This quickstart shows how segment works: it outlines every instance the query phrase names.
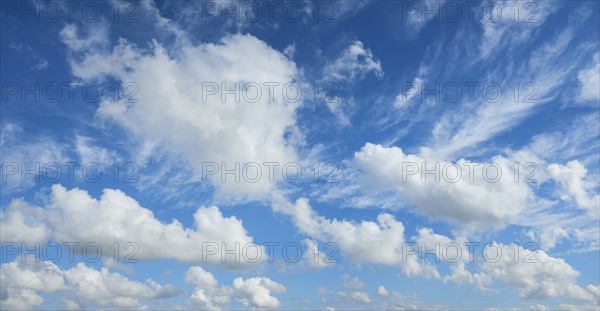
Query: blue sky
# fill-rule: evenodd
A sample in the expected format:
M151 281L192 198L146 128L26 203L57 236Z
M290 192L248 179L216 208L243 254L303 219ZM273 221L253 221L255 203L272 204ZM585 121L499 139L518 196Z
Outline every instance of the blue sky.
M0 239L2 243L0 302L3 309L282 309L333 310L366 309L597 309L600 302L600 184L600 101L599 4L594 1L278 1L82 1L1 1L1 158Z

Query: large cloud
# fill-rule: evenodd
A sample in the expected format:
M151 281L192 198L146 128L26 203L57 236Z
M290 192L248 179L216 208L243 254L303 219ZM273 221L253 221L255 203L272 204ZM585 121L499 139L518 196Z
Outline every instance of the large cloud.
M38 242L43 243L51 239L59 243L68 242L78 242L81 246L93 242L98 243L105 251L117 241L122 246L129 242L135 243L139 249L134 258L139 259L173 258L181 261L198 263L203 262L230 267L248 264L255 259L254 252L258 251L261 259L265 259L262 248L251 244L253 240L248 234L243 226L242 221L233 216L225 218L217 207L200 207L194 214L194 228L186 228L177 220L167 223L161 222L150 210L140 206L138 202L119 190L105 189L100 199L93 198L85 191L77 188L69 190L59 185L54 185L47 204L44 208L34 207L20 199L13 200L0 218L2 242ZM237 243L240 256L244 255L244 246L251 245L246 250L253 260L240 259L237 264L231 256L221 259L222 242L227 249L233 249Z
M478 163L464 164L468 161L458 161L453 168L448 162L435 160L418 155L406 154L398 147L385 147L368 143L355 155L354 164L364 172L365 183L380 189L395 189L411 203L418 207L418 211L432 218L447 220L475 228L484 228L490 225L502 225L525 209L532 196L532 192L527 184L520 182L515 184L509 161L502 157L495 157L491 163ZM425 175L425 169L430 170L436 167L436 162L439 166L437 173ZM498 179L497 171L501 174ZM414 174L409 173L416 170Z
M363 221L359 223L347 220L329 219L316 213L310 205L306 198L300 198L295 203L289 202L280 192L273 195L272 207L275 211L290 216L298 230L312 238L324 242L333 242L337 244L341 253L351 260L361 263L371 263L387 265L398 265L407 276L423 276L433 278L439 278L439 272L431 265L419 263L416 257L406 255L404 232L404 225L395 219L394 215L383 213L377 216L377 222L371 221Z
M89 31L89 37L81 36L76 25L67 25L59 34L71 53L70 64L74 75L85 81L104 81L109 77L123 82L125 94L136 93L122 101L104 98L97 110L98 119L117 123L138 140L140 154L150 155L156 150L169 152L186 160L197 175L212 169L202 165L207 163L226 164L217 174L207 176L218 189L217 194L256 198L268 193L275 182L282 180L281 168L284 164L296 161L295 140L286 138L289 133L295 132L295 111L302 101L299 79L299 72L294 63L281 53L254 36L237 34L228 36L217 43L192 44L184 40L173 46L165 46L155 41L150 47L143 49L121 38L113 47L108 41L107 28L99 26ZM247 175L238 176L240 180L236 181L233 175L221 176L223 169L234 169L237 162L241 167L252 162L260 164L262 176L255 181L255 170L250 167ZM275 170L274 181L268 177L269 167L262 164L266 162L277 162L280 166ZM235 89L238 83L236 94L227 94L226 89Z
M450 262L452 273L444 277L444 281L449 281L459 284L475 284L482 290L487 290L494 280L501 281L510 287L518 289L521 297L525 299L541 299L556 298L571 299L591 304L598 304L600 294L596 285L588 284L585 288L578 285L577 280L580 273L562 259L553 257L542 250L531 250L519 245L510 245L494 242L489 244L486 249L482 251L483 257L482 259L465 245L466 240L461 237L454 239L438 234L427 228L423 228L419 230L418 240L419 244L424 243L430 249L434 249L437 257L446 261L456 258L457 253L444 251L444 246L451 243L460 248L459 260L455 262ZM475 262L480 269L476 274L467 270L465 265L470 262ZM438 242L441 247L432 247Z
M39 262L31 261L23 263L16 261L2 264L0 268L0 276L2 280L0 290L0 307L8 309L38 309L44 300L41 294L55 292L66 292L68 299L63 300L67 308L79 309L83 307L104 308L109 307L124 308L128 309L142 307L140 300L145 299L154 300L174 296L179 291L171 285L162 286L151 280L144 283L130 280L122 275L114 272L110 272L107 268L95 269L80 263L67 270L62 270L52 262L48 261Z

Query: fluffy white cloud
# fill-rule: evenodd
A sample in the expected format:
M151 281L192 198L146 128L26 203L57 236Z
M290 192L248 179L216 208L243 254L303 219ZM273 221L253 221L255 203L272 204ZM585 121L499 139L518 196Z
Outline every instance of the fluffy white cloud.
M422 252L427 251L433 251L438 260L450 264L451 273L443 277L443 282L453 282L459 284L476 284L480 290L486 290L486 288L492 281L490 277L482 273L472 273L467 268L467 264L476 256L469 250L466 238L460 237L451 240L449 237L434 233L432 229L426 228L422 228L418 230L418 234L416 241Z
M82 306L97 307L136 308L142 307L139 299L159 299L176 295L179 291L171 285L162 286L150 280L145 283L131 280L117 273L111 272L104 268L97 270L80 263L68 270L62 270L53 263L48 261L36 262L32 260L27 262L16 262L4 263L0 268L0 275L2 280L0 290L0 307L8 309L24 309L37 308L43 303L43 299L40 295L44 293L59 292L63 293L71 299L65 299L65 307L69 308Z
M234 295L238 297L237 299L243 303L247 307L249 306L263 308L278 308L282 305L277 298L271 296L271 292L281 293L286 291L286 288L282 285L267 278L261 277L255 277L244 280L243 278L239 277L233 280Z
M122 246L129 242L136 243L138 250L134 257L138 259L172 258L187 262L204 262L231 267L250 264L251 260L246 260L240 256L244 254L244 246L252 244L252 237L248 235L241 221L233 216L225 218L217 207L200 207L194 214L194 228L186 228L176 220L165 224L155 217L152 211L143 207L136 201L119 190L105 189L100 199L93 198L85 191L77 188L69 190L59 185L54 185L46 206L42 209L30 205L17 198L12 201L0 219L3 241L16 242L26 241L30 243L36 240L42 244L48 239L60 242L79 242L81 246L89 242L98 243L105 249L117 242ZM221 257L222 243L230 250L238 244L240 262L236 263L231 255L223 262ZM254 246L248 249L248 254L259 250L261 258L265 260L262 247Z
M595 101L597 104L600 99L600 54L596 53L593 59L593 64L588 68L581 70L578 74L578 79L581 84L581 88L579 94L580 100L585 101Z
M107 29L99 27L90 31L89 37L82 38L74 25L68 25L61 32L62 40L73 54L70 63L73 74L84 81L102 81L109 77L122 81L125 94L136 93L120 101L104 98L97 110L98 120L116 122L136 139L137 151L149 155L158 150L181 156L198 176L210 172L207 163L215 163L220 169L215 175L207 175L217 189L217 195L231 195L246 198L258 198L268 193L275 183L282 180L281 169L283 165L297 160L294 146L297 142L287 138L286 134L295 131L295 111L302 103L298 69L295 64L284 55L254 36L237 34L225 37L219 42L194 45L184 40L173 46L164 46L156 41L146 50L122 39L113 46L106 38ZM241 171L247 163L258 163L262 169L261 176L256 182L253 168L247 175L238 174L239 181L232 175L221 175L225 168L234 169L237 162ZM262 164L266 162L278 162L279 166L273 175L274 181L270 181L268 167ZM86 54L80 53L83 47L87 47ZM97 45L113 47L102 49Z
M441 246L453 243L461 248L462 254L459 261L450 264L452 273L444 277L444 281L449 281L459 284L476 284L480 290L488 291L494 280L500 281L511 287L518 289L522 298L527 299L536 299L561 298L578 300L587 303L599 303L597 290L597 286L591 284L583 288L577 284L577 277L581 274L562 259L553 257L542 250L533 251L518 245L507 245L495 242L488 249L483 251L484 257L479 259L465 246L466 238L451 239L443 235L435 234L431 229L423 228L419 230L418 242L427 244L429 249L435 249L431 246L438 242ZM442 253L443 248L436 249L436 256L448 262L448 258L455 258L454 254ZM476 262L480 270L476 273L472 273L466 269L466 263Z
M93 49L105 47L109 39L108 28L108 24L104 22L101 22L92 27L86 29L87 31L84 36L81 35L80 31L75 24L67 24L59 33L61 40L74 52L88 51Z
M110 272L107 268L102 268L98 270L88 267L82 263L78 263L76 266L64 272L64 276L66 281L72 289L73 294L79 301L90 301L101 307L113 306L124 308L132 308L140 306L139 299L157 299L174 296L178 293L177 289L171 286L162 286L150 280L145 283L130 280L119 273Z
M13 242L17 243L24 242L31 245L37 242L45 241L49 239L52 230L46 225L46 211L42 208L31 205L21 199L16 199L11 202L9 207L5 210L0 211L0 240L3 242Z
M528 299L542 299L558 297L563 297L596 304L600 303L598 299L597 286L589 284L585 289L577 285L576 280L580 273L562 259L552 257L542 250L535 252L520 247L512 248L508 245L500 244L495 244L497 248L501 249L502 255L497 262L485 261L481 269L483 273L495 279L501 280L510 286L519 289L521 297ZM514 256L516 248L519 256Z
M380 296L387 296L389 295L389 291L387 290L385 286L381 285L382 286L379 286L377 290L377 294Z
M195 287L189 298L191 303L199 307L210 310L216 310L225 307L232 299L236 299L246 307L259 308L278 308L282 305L277 298L271 295L274 293L283 293L287 291L284 286L265 277L253 277L245 280L240 277L234 278L232 286L218 286L218 283L212 274L197 266L193 266L186 272L185 279L186 283Z
M369 221L363 221L359 223L347 220L329 219L319 215L313 210L306 198L300 198L294 203L289 202L281 193L275 193L272 200L272 206L275 211L290 216L297 229L312 238L320 241L337 243L342 254L353 261L389 265L399 265L403 273L409 276L422 276L434 278L439 278L439 274L433 266L419 263L415 256L405 256L404 226L391 215L386 213L378 215L377 222Z
M308 269L317 270L333 267L339 261L335 258L329 258L327 253L319 249L319 245L317 241L314 241L306 238L303 242L304 242L310 255L304 256L303 261L304 266L310 268ZM328 249L331 250L330 245Z
M369 72L373 71L377 77L382 77L383 73L380 61L374 58L373 54L370 49L366 48L361 41L357 40L353 42L345 49L341 53L334 61L326 65L324 69L324 79L327 81L353 81L357 79L361 79Z
M587 173L586 169L579 161L575 160L569 162L565 165L557 164L551 164L548 168L549 173L561 186L564 192L563 199L568 199L572 198L580 208L587 210L590 215L597 218L600 217L600 195L592 193L598 185L596 180L591 180L586 177Z
M486 163L468 163L464 160L458 160L452 168L447 161L436 161L425 156L406 154L398 147L385 147L368 143L360 151L355 153L354 164L364 172L363 180L364 184L376 189L396 190L411 203L418 207L418 211L434 219L449 220L475 228L486 228L491 225L502 225L525 209L532 196L529 186L523 182L515 183L509 161L502 157L494 157L486 169ZM425 175L425 169L431 170L436 167L436 162L439 166L436 174ZM415 170L414 174L408 173ZM490 166L493 162L496 166Z
M569 233L564 229L560 227L550 227L541 230L541 232L529 231L527 232L527 236L533 240L538 242L539 246L542 250L548 250L554 248L560 240L564 239L569 237Z

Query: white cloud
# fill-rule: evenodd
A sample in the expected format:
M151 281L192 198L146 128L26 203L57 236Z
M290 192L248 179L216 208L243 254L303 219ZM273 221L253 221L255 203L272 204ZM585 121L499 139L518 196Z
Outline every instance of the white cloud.
M52 136L42 135L35 137L31 137L23 134L23 128L15 123L6 122L1 125L0 132L0 154L3 166L8 165L12 168L4 167L1 193L11 193L21 191L32 187L37 183L43 180L54 178L52 165L56 165L62 167L63 163L71 161L68 152L68 146L60 143ZM25 173L30 170L33 174ZM49 165L47 170L45 165ZM10 172L14 169L14 173Z
M600 134L597 130L597 125L600 121L599 116L594 113L575 118L571 124L567 127L558 131L544 133L534 136L529 145L524 148L524 151L531 153L549 163L556 163L567 162L576 159L586 166L596 164L600 158Z
M381 285L382 286L379 286L377 290L377 294L380 296L387 296L389 295L389 291L387 290L385 286Z
M543 1L533 1L528 4L518 1L487 1L481 4L480 10L484 13L480 21L482 27L484 31L479 48L481 58L486 59L494 55L498 55L498 51L505 49L511 50L519 46L528 39L536 28L543 24L545 20L554 10L552 5ZM509 14L513 10L518 10L524 14ZM524 13L535 11L533 14Z
M319 215L313 210L306 198L300 198L294 203L289 202L282 194L278 193L273 195L272 204L274 211L290 216L298 230L312 238L320 241L336 243L339 247L340 252L350 260L362 263L369 263L389 265L398 265L407 276L421 276L433 278L439 278L439 274L433 266L419 263L414 256L404 256L404 225L389 214L383 213L377 216L377 222L369 221L363 221L359 223L347 220L329 219Z
M259 308L277 308L281 307L281 302L271 293L286 293L286 287L265 277L253 277L245 280L240 277L234 278L232 286L218 286L218 282L211 273L206 271L197 265L187 270L185 277L185 282L195 288L189 298L191 302L194 306L209 310L217 310L225 307L232 299L236 299L246 307Z
M325 103L328 108L337 118L340 123L345 126L350 125L350 121L347 110L348 110L355 106L355 103L353 98L342 99L340 96L335 96L330 98L328 96L325 100Z
M307 254L308 255L304 256L303 262L304 266L314 270L319 270L332 267L339 261L335 258L329 258L328 254L321 249L319 249L319 245L317 241L306 239L303 241L307 248ZM328 248L329 251L332 248Z
M432 229L422 228L419 232L418 243L425 243L430 246L436 243L447 245L453 242L462 248L459 262L451 263L451 274L444 277L444 281L451 281L458 284L476 284L480 290L488 291L494 280L502 281L510 287L518 289L522 298L527 299L546 299L558 297L577 300L587 303L599 303L597 290L598 286L592 285L582 288L577 283L577 277L581 274L562 259L553 257L542 250L533 251L518 245L507 245L495 242L490 246L489 250L482 250L488 257L476 261L480 271L476 273L472 273L465 269L465 264L473 259L474 254L470 253L464 238L451 239L445 236L433 233ZM444 255L440 249L436 249L436 256L443 259ZM455 256L446 254L450 258Z
M583 165L576 160L568 162L566 165L556 164L552 164L547 168L550 174L561 186L565 194L562 198L567 199L572 198L580 208L587 210L589 215L596 218L600 217L600 195L592 193L598 185L596 180L586 179L587 171Z
M588 68L581 70L578 74L578 79L581 84L579 95L579 99L582 101L595 101L596 105L600 99L600 54L594 54L592 65Z
M8 309L23 309L38 308L43 302L41 295L45 293L59 292L71 298L64 300L67 308L86 306L91 307L102 307L133 308L142 307L139 299L159 299L176 295L178 292L176 288L170 285L162 286L149 279L146 283L131 280L117 273L111 272L104 268L97 270L80 263L67 270L62 270L50 261L34 262L36 261L22 262L17 261L2 264L0 268L0 274L2 281L0 291L0 307Z
M99 164L103 167L110 167L114 163L119 161L119 157L115 151L100 147L94 144L93 139L89 137L78 135L76 135L74 145L77 152L81 160L82 165L94 162ZM119 164L123 166L123 163Z
M458 284L476 284L479 289L483 291L487 291L487 287L491 282L491 278L485 274L479 273L473 273L468 270L466 266L472 260L474 256L468 248L467 239L463 237L459 237L454 240L442 235L434 233L432 229L426 228L420 228L416 240L420 248L424 248L427 250L434 250L436 258L444 262L450 264L451 273L443 277L443 282L452 282ZM455 246L447 247L451 244Z
M515 76L498 74L504 71L502 67L492 69L483 76L488 80L479 82L482 94L469 102L466 99L460 109L450 111L444 115L437 121L432 130L433 136L431 148L442 157L449 158L460 156L459 152L473 149L480 144L520 123L523 119L533 113L538 106L551 103L553 99L559 96L565 83L569 81L577 68L576 64L583 61L584 57L588 55L585 45L575 50L570 49L575 30L579 28L589 15L577 10L571 18L572 22L553 38L529 54L524 62L510 65L519 68L520 75ZM509 89L514 86L516 81L521 91L517 99ZM500 88L502 95L495 94L494 88ZM493 84L497 86L486 89ZM484 99L483 92L488 98Z
M408 8L401 13L406 15L398 18L406 19L406 24L412 33L409 35L417 35L428 23L430 21L435 18L437 18L436 15L440 13L438 11L441 7L443 10L446 0L425 0L417 3L411 3L412 5L405 7Z
M158 299L172 296L178 293L175 287L169 286L164 287L151 280L144 283L132 281L118 273L111 272L106 268L102 268L98 270L88 267L84 263L79 263L74 267L64 272L64 276L67 283L71 286L73 294L79 301L89 301L94 302L97 306L104 307L112 306L124 308L134 308L140 305L139 299Z
M61 40L68 46L71 51L76 52L88 51L94 49L103 47L107 44L109 39L108 26L106 22L100 22L91 27L87 28L86 36L81 36L80 31L75 24L67 24L59 33Z
M354 1L338 1L334 2L335 4L335 8L339 10L339 14L337 18L342 19L348 18L358 13L370 4L373 1L367 0L358 0Z
M563 259L551 257L541 249L535 253L520 246L516 247L518 256L514 256L515 251L508 245L496 244L496 247L500 248L504 255L500 256L499 261L494 263L490 261L485 261L482 266L482 273L504 282L509 286L519 289L521 297L527 299L544 299L558 297L564 297L581 301L598 304L598 295L593 291L598 286L590 285L585 288L578 286L575 279L581 274L563 260Z
M98 120L116 122L135 138L138 151L145 150L151 157L157 148L183 158L198 176L207 171L203 163L226 163L226 168L231 169L239 162L241 167L248 163L279 162L274 174L274 183L269 180L267 167L263 166L262 177L257 181L248 181L241 177L238 183L231 173L223 183L221 173L208 176L217 190L217 196L238 196L242 198L259 198L269 192L275 183L282 180L281 168L284 164L297 161L294 143L285 134L295 131L295 110L302 104L302 98L297 96L299 73L294 63L281 53L254 36L237 34L225 37L218 43L205 43L193 45L185 41L173 47L154 42L149 49L142 49L122 38L111 50L96 48L97 43L107 39L101 34L108 31L101 27L90 31L90 37L80 38L74 25L68 25L61 31L63 41L75 55L70 61L72 71L75 76L86 81L102 80L108 77L116 78L124 84L135 83L137 91L131 100L115 101L107 99L102 101L97 111ZM237 82L239 87L235 95L225 95L224 88L233 89ZM213 86L218 88L217 94L211 94ZM152 146L149 152L143 148ZM86 54L78 53L85 48Z
M418 211L434 219L440 219L452 221L473 228L489 228L489 226L501 226L524 210L533 195L528 185L524 183L515 183L510 169L508 160L499 156L492 159L491 163L496 163L500 169L501 174L497 181L495 168L485 168L486 163L479 163L471 162L474 166L470 168L466 165L467 161L459 160L454 168L447 166L446 172L442 169L449 163L445 161L436 161L425 156L405 154L401 148L395 147L385 147L368 143L359 151L355 153L354 164L364 172L363 183L377 190L387 189L396 190L411 203L418 207ZM435 180L435 174L424 175L424 168L431 170L435 167L436 163L440 163L437 175L439 182ZM407 172L414 169L408 167L414 163L418 172L412 175ZM456 174L459 167L461 171L460 175ZM484 169L488 171L484 179Z
M326 65L324 69L324 80L329 81L354 81L357 79L361 79L369 72L373 71L377 77L382 77L383 73L380 61L374 58L373 54L370 49L364 47L364 44L360 41L356 40L350 44L347 48L342 51L338 58L334 61Z
M42 208L31 205L21 199L14 199L7 209L0 211L0 238L2 242L12 242L17 243L24 242L29 245L48 240L51 234L51 230L46 223L46 211Z
M261 308L278 308L282 305L277 298L271 296L271 292L281 293L286 291L286 288L282 285L267 278L261 277L255 277L244 280L243 278L239 277L233 280L233 287L235 291L235 296L247 307L251 306Z
M528 231L526 235L532 239L532 240L537 242L540 248L541 249L546 251L555 247L560 241L564 239L569 238L569 233L564 229L560 227L547 227L540 230L542 231L538 233L534 231Z
M341 281L343 288L342 290L329 290L322 287L318 288L318 293L322 295L334 295L344 299L345 301L352 302L356 302L366 304L371 302L371 299L368 293L367 293L362 290L365 286L363 282L358 279L357 277L351 278L347 275L342 275Z
M423 78L419 77L415 77L412 83L411 87L407 88L407 90L403 93L398 95L395 99L393 105L397 109L403 109L409 106L411 101L413 97L419 95L421 92L421 85L425 82Z
M224 217L217 206L198 208L194 214L194 228L185 228L177 219L165 224L156 218L152 211L143 207L135 200L119 190L105 189L100 199L93 198L85 191L77 188L69 190L59 185L53 185L47 204L43 209L31 206L20 199L13 200L2 214L2 241L16 242L37 240L42 244L48 239L58 242L79 242L81 246L89 242L96 242L105 250L116 242L123 246L131 241L139 247L134 259L172 258L187 262L205 262L226 267L237 267L251 264L257 257L245 258L244 246L251 245L253 238L249 236L240 220L234 216ZM221 259L222 242L229 250L239 246L238 264L232 256ZM249 255L258 250L261 260L265 259L264 249L259 246L252 246L247 249ZM216 247L214 255L208 255L213 248Z

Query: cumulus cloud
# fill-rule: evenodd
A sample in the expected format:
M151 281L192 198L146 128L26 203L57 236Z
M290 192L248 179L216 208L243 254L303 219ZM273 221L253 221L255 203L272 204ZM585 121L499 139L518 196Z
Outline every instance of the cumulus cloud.
M525 209L533 194L526 183L515 183L509 167L511 163L504 157L495 157L490 161L496 165L486 167L486 163L478 163L459 160L451 167L449 162L435 160L429 157L404 153L402 149L397 147L387 147L367 143L361 150L355 153L354 163L364 174L364 184L377 189L389 189L396 190L411 203L417 206L417 211L434 219L443 219L474 228L487 228L491 225L502 226ZM437 173L425 175L425 169L433 170L438 163ZM417 170L412 174L408 173Z
M387 290L385 286L381 285L380 285L377 290L377 294L380 296L387 296L389 295L389 291Z
M286 287L266 277L254 277L246 279L238 277L233 280L232 286L218 285L217 281L211 273L206 271L197 265L187 270L185 277L185 282L195 288L189 298L190 302L195 306L210 310L217 310L226 306L233 299L237 300L246 307L259 308L279 308L282 303L271 293L286 293Z
M289 202L282 194L278 193L273 195L272 204L274 211L290 216L297 229L311 238L324 242L335 241L343 255L356 262L390 265L398 265L407 276L423 276L433 278L439 278L439 272L431 265L419 263L415 256L405 256L404 225L388 213L383 213L377 216L377 221L363 221L359 223L347 220L329 219L317 214L310 205L308 199L300 198L294 203Z
M129 280L128 278L104 268L97 270L80 263L70 269L62 270L51 261L34 262L36 261L22 262L17 261L2 264L0 268L0 275L2 280L0 290L0 307L8 309L27 309L38 308L43 302L42 293L60 292L70 298L65 300L65 307L70 308L75 307L79 309L83 306L98 308L112 307L121 308L138 308L143 306L139 300L153 300L170 297L178 294L178 290L172 285L163 286L149 279L145 283Z
M250 264L250 260L240 259L238 263L230 257L222 261L221 252L224 246L228 249L238 248L241 256L245 245L253 245L247 252L257 251L256 258L264 259L263 248L252 244L253 240L244 227L242 221L234 216L225 218L217 206L199 207L193 215L194 228L186 228L177 220L165 223L156 218L152 211L143 207L135 200L119 190L105 189L100 199L93 198L86 191L76 188L69 190L60 185L53 185L47 204L43 209L26 203L21 199L14 199L2 214L0 219L2 234L2 241L17 242L25 241L31 243L35 241L43 243L50 239L57 242L79 242L82 246L90 242L98 243L105 249L117 242L121 245L131 242L137 246L136 259L148 259L171 258L187 262L205 262L226 267L236 267Z
M579 161L575 160L569 162L565 165L557 164L552 164L547 168L550 174L560 185L564 192L563 199L573 199L579 207L587 210L590 215L596 218L600 217L600 195L594 193L595 188L598 186L597 181L586 178L587 170Z
M62 41L73 55L70 59L71 70L76 77L85 81L103 81L108 78L113 78L134 89L135 94L120 101L104 98L97 109L97 117L102 122L115 122L135 138L136 151L151 156L156 149L180 156L199 177L203 172L217 189L217 196L238 196L244 198L259 198L269 192L275 183L282 180L281 167L297 160L295 141L285 136L296 129L295 111L303 102L297 66L282 53L254 36L238 34L226 36L217 43L202 43L195 45L183 39L178 45L168 46L154 41L149 48L141 48L123 38L113 45L106 38L107 28L101 25L88 31L88 37L81 35L75 25L69 24L61 32ZM249 176L220 175L225 169L233 170L237 162L239 172L247 163L256 163L262 166L262 176L256 180ZM270 179L264 162L279 163ZM207 163L215 163L220 170L214 174L208 174Z
M527 232L527 236L538 243L540 248L546 251L555 247L560 241L569 237L569 233L564 229L560 227L549 227L541 230L540 232L530 231Z
M501 256L497 262L485 261L482 266L482 273L486 274L495 279L501 280L510 286L518 289L522 298L529 299L544 299L558 297L564 297L581 301L598 304L597 286L591 284L584 288L578 286L576 280L580 273L562 259L549 256L547 253L541 250L533 252L520 246L517 246L518 256L505 255ZM511 250L511 246L502 244L496 244L503 254L514 254L515 250Z
M321 247L326 247L329 252L325 252L324 250L319 248L318 242L310 239L306 239L302 241L306 246L308 251L312 253L312 255L304 256L303 261L304 266L310 269L315 270L319 270L332 267L337 263L338 263L338 259L334 258L329 258L328 254L332 251L336 251L333 245L326 245Z
M519 245L510 245L494 242L484 251L484 260L477 260L465 244L466 240L461 237L454 239L438 234L427 228L421 228L417 240L421 243L425 243L430 246L436 243L440 245L448 245L452 243L459 248L461 253L460 260L451 263L451 274L444 276L444 282L449 281L459 284L476 284L480 290L487 291L494 281L500 281L511 287L518 289L521 297L525 299L546 299L558 297L577 300L589 304L598 304L597 285L588 284L585 288L578 285L577 280L580 273L562 259L553 257L542 250L532 250ZM455 258L454 254L442 253L443 248L435 248L436 256L441 259ZM465 268L466 264L471 262L478 262L474 265L480 269L477 273L472 273Z

